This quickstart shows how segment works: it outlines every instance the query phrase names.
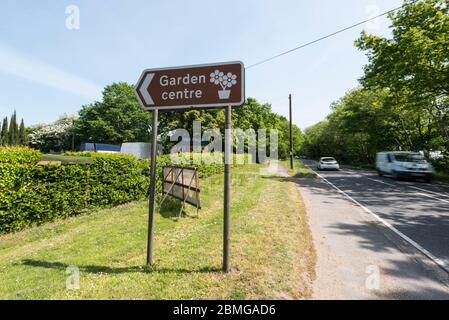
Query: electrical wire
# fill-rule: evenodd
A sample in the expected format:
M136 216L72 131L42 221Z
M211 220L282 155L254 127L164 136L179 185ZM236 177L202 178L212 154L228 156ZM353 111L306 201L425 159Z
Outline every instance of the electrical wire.
M376 16L358 23L352 25L344 28L322 37L304 44L300 45L296 47L266 59L262 60L247 67L244 69L249 69L254 67L268 62L288 54L306 47L334 36L361 25L389 14L399 10L406 5L412 5L420 0L416 0L414 1L408 2L398 7L382 13Z

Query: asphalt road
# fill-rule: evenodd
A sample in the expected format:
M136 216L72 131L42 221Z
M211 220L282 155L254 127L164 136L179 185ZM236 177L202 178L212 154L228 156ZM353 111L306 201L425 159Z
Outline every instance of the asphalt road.
M375 171L357 169L344 166L340 171L316 171L316 161L305 160L304 164L317 172L328 181L374 213L436 258L438 262L449 270L449 186L440 184L431 184L413 181L396 181L389 177L379 177Z
M449 265L449 186L416 182L395 181L387 177L378 177L376 172L351 168L343 168L340 172L316 171L316 162L304 160L304 163L319 174L323 179L303 178L295 179L302 194L307 211L317 255L316 279L314 283L314 299L449 299L449 273L442 270ZM373 273L379 272L380 283L374 290L370 284ZM423 251L436 260L441 266L421 252Z

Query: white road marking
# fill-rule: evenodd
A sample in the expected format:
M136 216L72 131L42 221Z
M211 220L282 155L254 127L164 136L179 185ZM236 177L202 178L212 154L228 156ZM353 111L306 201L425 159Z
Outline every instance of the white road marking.
M428 193L436 195L440 197L449 197L449 194L444 193L440 193L432 191L414 186L406 184L392 184L376 179L371 178L366 174L359 172L361 171L350 169L344 169L346 170L341 170L339 171L346 172L359 176L362 176L367 178L367 179L393 187L403 186L406 187L411 188ZM444 202L449 203L448 200L446 200L439 198L434 197L434 199L440 200ZM417 194L422 195L430 197L429 195L425 195L421 193Z
M437 195L439 195L440 197L432 196L433 195L422 193L423 192L415 193L415 194L430 198L437 200L442 202L449 203L449 200L439 198L446 195L442 195L435 192L429 191L428 190L412 186L405 185L403 186L415 189L429 193ZM367 177L368 176L365 176L367 179L372 181L387 185L393 187L397 187L400 185L396 185L392 184L379 180Z
M424 189L414 186L411 186L407 185L408 187L418 190L433 194L440 196L448 197L449 195L449 194L440 193Z
M449 200L447 200L440 198L427 194L420 192L419 193L415 193L415 194L430 198L435 199L442 202L449 203ZM383 184L393 187L397 187L398 185L387 183L383 181L366 177L369 180ZM418 188L413 186L407 186L407 187L420 190L423 191L435 194L437 194L437 193L425 190L425 189Z
M411 245L430 259L437 264L440 268L449 273L449 266L447 266L445 262L441 260L436 257L426 249L401 232L389 223L379 216L366 207L343 191L336 186L325 178L319 173L315 172L317 175L319 177L328 184L364 210L367 213L373 216L377 220L400 237Z
M374 179L367 177L367 179L372 181L384 184L392 187L396 187L396 185L385 182L380 180Z
M416 194L424 196L430 198L438 200L442 202L449 203L449 200L444 199L440 198L427 194L420 192L418 193L416 193Z

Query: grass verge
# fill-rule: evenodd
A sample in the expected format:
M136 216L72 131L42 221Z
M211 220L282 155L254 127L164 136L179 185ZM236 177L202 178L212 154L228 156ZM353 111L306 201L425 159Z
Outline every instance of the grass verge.
M44 154L40 159L40 161L59 161L63 164L88 164L92 163L92 159L88 157L74 156L70 156L51 154Z
M301 161L295 160L294 161L294 167L293 171L290 167L290 160L284 160L280 162L283 165L287 168L288 168L288 174L295 177L310 177L314 178L317 177L316 173L312 170L305 166Z
M160 208L156 216L155 229L154 267L149 268L143 267L145 261L148 213L146 202L137 202L37 227L0 237L0 299L249 299L308 298L311 294L311 282L314 277L315 255L304 207L298 189L290 179L260 174L261 167L252 165L233 169L232 175L231 236L231 260L232 272L224 274L220 271L222 259L222 204L223 178L221 174L201 181L202 190L201 195L203 209L197 218L193 208L188 208L182 218L176 218L180 205L172 201ZM79 270L79 289L71 290L67 286L76 288L76 270Z

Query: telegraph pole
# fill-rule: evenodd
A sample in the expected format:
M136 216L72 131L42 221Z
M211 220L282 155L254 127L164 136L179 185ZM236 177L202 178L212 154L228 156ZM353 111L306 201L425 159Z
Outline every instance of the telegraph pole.
M293 165L293 144L292 125L292 96L290 93L289 98L289 118L290 140L290 167L293 171L294 166Z

